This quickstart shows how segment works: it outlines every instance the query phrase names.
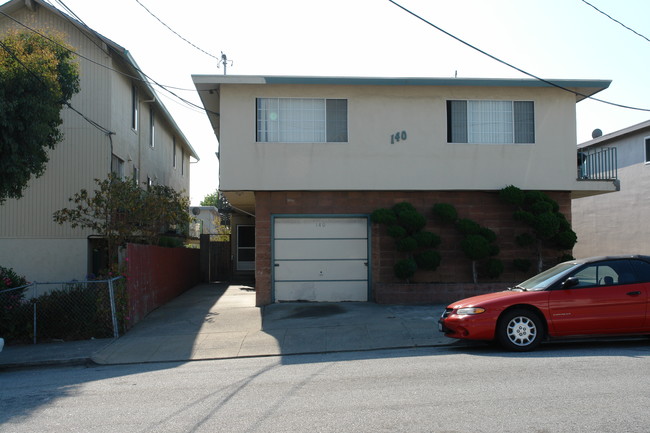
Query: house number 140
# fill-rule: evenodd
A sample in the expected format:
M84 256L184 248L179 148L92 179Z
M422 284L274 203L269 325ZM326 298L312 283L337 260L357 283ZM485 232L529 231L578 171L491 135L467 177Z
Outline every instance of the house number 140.
M402 131L391 135L391 144L395 144L397 142L404 141L407 139L407 135L406 131Z

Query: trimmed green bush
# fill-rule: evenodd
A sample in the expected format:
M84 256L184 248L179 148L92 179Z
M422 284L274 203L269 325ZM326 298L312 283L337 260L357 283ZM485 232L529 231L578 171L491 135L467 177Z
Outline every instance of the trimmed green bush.
M419 268L429 270L433 270L437 269L441 261L441 257L438 251L433 250L429 250L415 255L414 259L416 263Z
M450 224L455 223L458 218L458 214L454 206L450 204L444 203L438 203L433 206L433 212L434 216L442 223Z
M390 225L387 229L387 231L388 235L392 237L397 239L405 237L407 233L406 229L399 225L395 224L394 225Z
M434 248L438 246L441 242L441 238L437 235L433 233L425 231L421 231L413 235L417 242L419 247L426 248Z
M402 238L397 240L397 247L399 251L407 252L411 252L416 250L418 247L418 243L414 237L408 236L409 237Z
M414 259L404 259L397 262L394 266L394 271L396 276L401 279L408 280L414 275L418 268L418 266Z
M415 210L404 210L397 214L398 221L401 226L405 228L408 233L415 233L421 230L425 227L426 223L426 218Z
M511 185L502 189L499 193L500 198L504 201L510 204L514 205L519 206L523 205L525 196L524 192L520 189L512 185Z
M393 211L389 209L382 208L374 211L371 215L371 221L374 223L392 225L397 223L397 216Z

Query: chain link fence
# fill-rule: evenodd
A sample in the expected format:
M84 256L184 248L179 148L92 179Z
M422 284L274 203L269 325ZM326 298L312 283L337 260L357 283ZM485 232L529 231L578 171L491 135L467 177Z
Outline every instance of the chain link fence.
M24 286L0 291L0 335L8 344L17 344L58 341L84 340L95 338L116 338L125 331L125 326L127 319L126 280L120 276L111 279L99 280L55 282L34 282Z

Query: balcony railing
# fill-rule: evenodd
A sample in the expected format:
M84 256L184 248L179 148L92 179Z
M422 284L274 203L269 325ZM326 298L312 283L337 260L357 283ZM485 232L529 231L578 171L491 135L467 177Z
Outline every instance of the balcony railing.
M578 162L577 174L578 180L614 180L618 179L617 174L617 149L614 147L610 148L588 149L579 149L577 155L577 164Z

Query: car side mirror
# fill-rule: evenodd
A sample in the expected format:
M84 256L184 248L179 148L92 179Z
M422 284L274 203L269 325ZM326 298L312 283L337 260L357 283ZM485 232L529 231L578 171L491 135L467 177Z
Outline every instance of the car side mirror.
M575 277L570 277L563 281L561 285L561 289L568 289L570 288L578 285L580 281L579 278Z

